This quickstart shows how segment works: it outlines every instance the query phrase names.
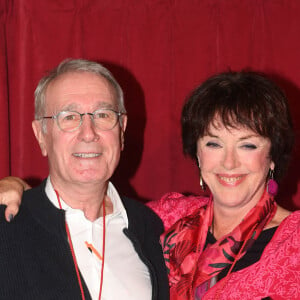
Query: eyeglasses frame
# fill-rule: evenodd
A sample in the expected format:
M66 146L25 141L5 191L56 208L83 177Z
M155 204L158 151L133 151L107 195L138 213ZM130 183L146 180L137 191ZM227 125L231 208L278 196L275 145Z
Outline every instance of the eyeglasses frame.
M90 112L80 113L76 111L70 111L66 110L60 111L56 114L51 116L47 116L39 117L38 120L49 119L57 120L56 121L56 123L59 129L64 132L71 132L75 131L80 128L83 122L83 117L84 115L88 115L91 116L91 119L95 127L102 131L108 131L114 129L117 124L120 120L120 117L127 114L125 113L127 112L121 112L111 109L105 108L101 108L103 109L98 109L91 113ZM95 123L94 122L94 115L98 110L110 111L114 112L117 116L117 120L115 124L112 128L108 129L100 129L97 127ZM65 130L60 127L58 120L59 115L65 112L72 112L77 114L80 115L80 121L79 125L75 128L71 130Z

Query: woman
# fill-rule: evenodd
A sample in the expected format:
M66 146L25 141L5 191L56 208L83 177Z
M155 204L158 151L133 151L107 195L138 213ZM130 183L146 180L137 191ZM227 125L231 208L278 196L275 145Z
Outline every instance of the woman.
M169 226L177 216L187 214L182 209L187 204L200 206L195 210L189 206L190 214L182 218L168 229L161 238L166 264L168 268L171 293L171 299L260 299L269 297L273 299L300 299L300 257L299 253L300 239L300 211L292 213L277 205L274 199L277 189L276 181L281 178L287 166L293 143L293 130L285 96L279 88L266 78L256 73L246 72L227 72L212 77L191 93L184 106L182 114L182 135L184 152L197 162L200 172L200 187L207 185L211 193L209 198L186 197L176 193L168 194L158 202L149 204L165 221L165 227Z
M171 299L300 299L300 259L299 254L300 238L300 212L290 212L277 205L274 199L277 189L276 181L281 178L288 164L293 144L293 130L285 96L279 88L266 78L256 73L248 72L227 72L212 77L193 91L184 106L182 114L182 135L184 152L197 162L200 172L200 185L203 190L206 184L210 191L210 197L186 197L177 193L168 194L158 201L148 203L163 219L166 229L161 239L170 281ZM8 180L12 186L11 190L21 193L22 188L20 181ZM6 189L4 181L1 188Z

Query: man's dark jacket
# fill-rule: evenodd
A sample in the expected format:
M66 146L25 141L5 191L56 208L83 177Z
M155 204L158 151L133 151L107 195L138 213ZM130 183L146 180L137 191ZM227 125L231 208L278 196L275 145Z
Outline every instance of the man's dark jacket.
M72 300L81 299L81 294L71 253L65 229L65 211L55 208L45 194L45 180L41 185L24 193L19 213L11 223L7 223L4 219L4 206L0 206L0 300L29 300L41 299L45 300L54 299ZM169 300L168 280L158 236L163 232L163 226L159 217L141 203L128 198L121 198L127 213L129 224L128 229L123 229L124 233L132 242L136 251L141 259L147 266L151 276L153 300ZM81 276L86 300L91 298L83 278ZM112 285L112 289L119 288ZM125 273L126 270L119 270Z

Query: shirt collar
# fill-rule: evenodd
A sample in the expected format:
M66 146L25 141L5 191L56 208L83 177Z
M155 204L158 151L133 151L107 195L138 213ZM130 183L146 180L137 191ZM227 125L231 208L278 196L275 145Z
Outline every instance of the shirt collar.
M119 214L121 215L125 223L127 228L128 228L128 219L126 211L119 194L114 186L111 182L109 182L107 191L107 195L110 199L112 201L113 207L113 213L107 216L109 220L109 218ZM59 209L59 205L57 199L57 197L51 182L50 177L51 176L48 176L45 188L46 195L54 206ZM61 197L61 202L62 208L66 211L76 211L76 209L74 209L64 202L62 198Z

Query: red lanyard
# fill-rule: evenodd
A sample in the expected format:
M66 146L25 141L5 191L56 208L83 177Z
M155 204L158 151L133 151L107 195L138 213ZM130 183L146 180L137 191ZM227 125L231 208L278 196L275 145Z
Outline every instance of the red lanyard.
M82 299L83 300L85 300L85 298L82 284L80 276L77 262L73 245L69 229L69 228L66 221L65 225L68 238L71 251L75 268L78 281L81 293ZM106 231L105 218L105 203L104 198L102 203L103 213L103 233L102 254L102 259L101 276L100 283L99 300L101 299L102 290L103 282L104 269L105 249L105 235ZM60 209L62 209L60 198L58 193L55 189L55 192L57 196L58 202Z

